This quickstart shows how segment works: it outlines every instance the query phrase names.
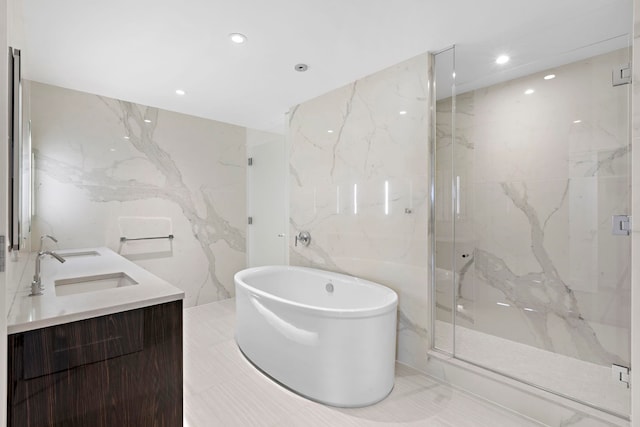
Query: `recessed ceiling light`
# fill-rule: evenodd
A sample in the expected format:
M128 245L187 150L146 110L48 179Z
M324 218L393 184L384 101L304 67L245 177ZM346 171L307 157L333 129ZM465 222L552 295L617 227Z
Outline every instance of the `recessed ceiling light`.
M527 95L533 94L536 91L532 89L527 89L524 93Z
M580 123L583 121L579 119L578 120L574 120L573 123L576 124Z
M125 136L123 137L125 140L129 140L131 138L129 136Z
M109 151L114 152L117 150L114 148L110 148Z
M505 55L501 55L497 57L495 62L500 65L506 64L510 60L509 56Z
M151 120L149 119L144 119L144 122L147 123L151 123Z
M544 75L544 80L550 80L555 78L557 76L554 74L550 74L545 76Z
M185 91L181 89L178 89L174 92L178 95L182 95L181 96L186 94L186 92Z
M403 110L398 112L400 113L398 114L402 115L406 115L407 113L408 112Z
M334 131L330 129L326 132L330 133L334 133Z
M243 34L239 33L232 33L228 35L231 41L237 44L241 44L246 42L247 41L247 37Z

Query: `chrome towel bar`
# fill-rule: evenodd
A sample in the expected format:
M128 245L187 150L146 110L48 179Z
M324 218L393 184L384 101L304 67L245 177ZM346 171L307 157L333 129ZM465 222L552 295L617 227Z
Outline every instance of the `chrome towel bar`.
M148 237L136 238L119 237L121 242L131 241L146 240L167 239L171 240L175 237L173 236L175 235L171 234L167 236Z

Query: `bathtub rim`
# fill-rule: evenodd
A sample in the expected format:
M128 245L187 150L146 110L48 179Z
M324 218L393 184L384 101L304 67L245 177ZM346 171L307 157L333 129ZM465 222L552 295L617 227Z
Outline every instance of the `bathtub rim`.
M321 314L325 317L332 316L338 318L362 318L373 317L391 312L397 310L398 304L398 294L392 289L384 285L354 276L315 268L283 265L271 265L267 266L252 267L241 270L234 274L234 283L236 287L241 286L247 291L253 294L288 306L294 309ZM385 304L353 309L337 308L331 308L301 303L272 294L248 284L242 279L242 277L253 272L264 271L269 271L272 270L293 270L313 272L346 278L373 287L382 288L392 297Z

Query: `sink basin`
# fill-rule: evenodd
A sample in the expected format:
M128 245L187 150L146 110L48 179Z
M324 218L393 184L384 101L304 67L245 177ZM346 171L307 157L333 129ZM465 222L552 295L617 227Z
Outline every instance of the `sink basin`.
M68 278L55 280L55 290L56 296L61 296L100 291L139 284L124 272L113 273L90 276Z
M66 259L69 258L78 257L97 256L101 256L99 255L101 254L96 251L92 251L70 252L60 252L56 251L57 254L62 257Z

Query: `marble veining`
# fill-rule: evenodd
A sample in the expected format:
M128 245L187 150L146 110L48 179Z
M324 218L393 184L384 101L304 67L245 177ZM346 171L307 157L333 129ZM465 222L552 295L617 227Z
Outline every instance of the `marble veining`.
M628 124L621 112L627 111L628 87L611 87L611 66L628 61L628 51L623 49L553 69L560 78L541 84L543 72L456 96L456 114L451 116L451 98L437 102L436 234L437 267L454 273L448 283L438 282L436 308L438 319L448 322L455 309L457 325L606 367L614 363L628 366L630 348L628 333L630 326L630 243L628 237L611 235L611 215L629 213L629 157ZM460 182L459 205L451 209L452 182L457 176ZM534 383L549 387L544 370L540 369ZM591 403L605 407L614 403L596 397ZM536 94L531 97L523 95L525 88L536 86ZM465 357L474 361L474 353L471 349ZM624 414L625 403L615 409ZM456 341L457 350L464 347Z
M112 130L115 134L126 135L126 157L106 162L99 166L94 147L85 147L81 129L77 133L78 142L70 145L70 155L64 156L47 148L48 140L38 138L38 134L46 134L47 129L35 129L35 150L37 174L80 189L90 201L101 204L116 202L121 206L126 203L151 201L159 199L176 205L190 226L189 233L177 236L177 240L194 237L205 260L206 274L194 283L179 283L187 289L189 305L213 299L218 300L233 296L233 283L220 273L219 268L226 263L238 264L236 260L246 252L244 222L220 210L222 201L227 206L236 204L236 213L244 214L244 191L236 197L222 199L216 196L222 183L228 178L222 177L220 185L213 179L202 179L194 185L193 179L189 186L182 170L189 162L178 164L173 153L168 151L158 140L158 131L166 145L167 137L162 136L162 131L172 136L182 125L179 117L167 117L173 114L153 108L101 97L95 97L112 117L105 117L106 122L115 119L121 128ZM235 158L212 159L210 166L224 174L244 175L243 153L239 152ZM41 224L56 222L55 218L40 214L39 219ZM36 115L33 126L44 126L44 119ZM193 270L191 266L174 264L175 269ZM215 129L209 135L196 135L200 139L215 136ZM155 210L150 206L139 210L150 212ZM171 144L180 144L180 140L170 141ZM35 94L41 88L39 84L34 89ZM209 297L202 298L206 288ZM95 101L85 100L89 104L95 105ZM171 122L163 127L164 119ZM218 124L221 128L234 126ZM167 131L167 126L178 127ZM228 150L228 144L221 147Z
M605 168L612 175L616 173L613 162L617 159L627 160L630 148L630 146L624 146L612 151L604 158L597 161L595 165L591 166L584 174L585 177L593 177L602 174L602 172Z
M352 110L353 102L356 95L357 81L350 85L350 94L345 104L344 111L339 129L335 138L335 141L332 146L332 159L331 168L329 174L332 178L333 177L336 165L336 161L337 151L338 146L342 141L342 137L345 126L347 123Z
M387 286L399 293L398 360L416 366L424 362L429 338L427 323L429 309L426 297L426 284L428 279L427 234L428 198L427 83L427 55L421 55L294 107L289 113L290 157L290 235L294 236L304 229L312 234L311 246L306 247L290 244L290 262L294 265L308 266L358 276Z
M424 326L419 325L403 312L400 308L398 311L398 330L402 332L402 331L406 331L411 332L416 335L425 340L429 339L429 334L428 329Z
M554 350L554 345L549 337L547 316L554 315L563 320L572 334L573 340L581 359L603 364L616 363L624 363L621 359L605 350L591 327L583 318L574 292L561 278L544 244L545 238L544 229L534 208L529 203L525 185L521 193L512 185L501 183L505 195L526 215L530 225L531 235L531 249L543 272L538 273L529 273L523 276L514 275L500 258L480 249L476 251L477 274L490 285L500 289L508 300L520 309L531 308L530 317L532 326L538 330L539 336L543 338L544 349ZM548 221L554 210L544 223Z

